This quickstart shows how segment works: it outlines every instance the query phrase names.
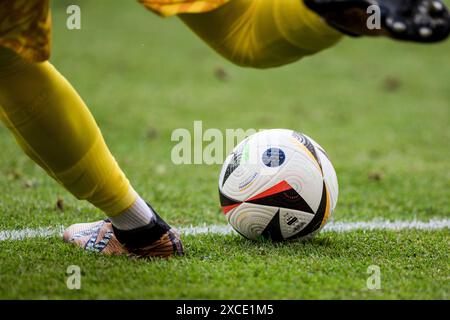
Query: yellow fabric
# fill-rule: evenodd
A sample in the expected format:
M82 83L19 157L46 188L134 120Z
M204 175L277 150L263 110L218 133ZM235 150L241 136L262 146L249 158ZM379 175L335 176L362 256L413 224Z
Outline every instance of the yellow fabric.
M51 18L49 8L49 0L0 0L0 46L6 47L14 51L27 59L34 61L44 61L48 59L50 55L51 41Z
M0 46L9 48L26 59L37 62L48 60L51 52L51 16L49 6L49 0L0 0ZM138 0L143 5L154 12L162 16L169 16L184 13L201 13L216 9L230 0Z
M333 45L340 39L341 34L327 25L318 15L306 8L302 0L137 0L147 8L163 16L179 15L186 24L214 49L226 58L239 65L262 68L283 65L320 51ZM49 8L49 0L6 0L0 2L0 46L10 48L23 57L32 61L44 61L49 58L51 47L51 20Z
M221 6L230 0L137 0L149 9L158 14L165 17L179 14L184 13L202 13L210 11L215 9Z
M126 178L108 149L98 128L90 112L76 92L49 62L35 63L24 59L7 49L0 49L0 118L12 132L19 144L29 156L77 198L87 200L111 216L116 215L128 208L135 200L135 195Z
M286 64L297 60L307 55L314 54L335 44L343 36L339 32L330 27L316 14L308 9L301 0L232 0L213 11L200 14L181 14L180 18L209 45L224 57L239 65L262 68L273 67Z

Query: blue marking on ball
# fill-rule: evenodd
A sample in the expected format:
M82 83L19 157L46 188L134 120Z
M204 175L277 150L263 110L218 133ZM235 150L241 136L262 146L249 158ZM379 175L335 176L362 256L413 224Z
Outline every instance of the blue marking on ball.
M272 148L267 149L262 155L262 162L268 167L278 167L282 165L284 163L285 159L285 154L281 149L272 147Z

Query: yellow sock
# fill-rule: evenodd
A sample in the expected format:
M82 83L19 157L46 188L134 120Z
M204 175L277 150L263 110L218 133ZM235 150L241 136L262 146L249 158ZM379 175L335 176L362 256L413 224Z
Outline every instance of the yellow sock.
M108 149L91 113L76 92L62 75L48 62L36 63L25 60L7 49L0 48L0 118L12 132L22 149L38 164L70 192L79 199L87 200L110 216L117 215L131 206L137 198L125 176Z

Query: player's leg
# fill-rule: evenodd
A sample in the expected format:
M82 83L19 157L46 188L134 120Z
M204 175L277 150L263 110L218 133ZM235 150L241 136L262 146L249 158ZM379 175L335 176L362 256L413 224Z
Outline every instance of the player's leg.
M179 17L198 35L213 48L228 59L240 65L262 68L278 66L295 61L304 56L313 54L332 46L341 38L342 34L331 27L319 16L307 8L301 0L232 0L212 11L198 14L180 14Z
M229 60L239 65L263 68L286 64L297 60L304 56L316 53L335 44L343 34L356 35L382 35L398 39L422 42L433 42L445 39L450 31L450 18L447 10L440 0L212 0L207 2L186 0L170 0L162 2L157 0L138 0L150 9L164 16L177 15L198 35L215 50ZM376 4L380 9L381 29L371 29L366 26L371 11L367 10L369 6Z
M110 253L121 253L134 252L139 255L151 255L166 256L182 252L181 243L178 237L170 228L135 192L108 149L100 132L90 112L76 92L49 62L36 63L25 59L9 50L0 47L0 108L1 119L12 132L19 144L29 156L77 198L87 200L110 216L109 221L104 221L94 224L80 224L68 229L65 235L66 240L76 243L88 249ZM125 250L120 244L125 244Z
M152 11L164 16L178 15L194 32L216 51L232 62L242 66L261 68L273 67L286 64L297 60L306 55L310 55L334 45L342 37L342 33L329 26L320 16L306 7L302 0L211 0L207 1L197 0L168 0L163 2L156 0L138 0Z
M330 25L347 34L356 36L361 35L369 35L376 36L381 35L391 37L396 39L420 42L435 42L443 40L447 38L450 32L450 17L448 11L442 1L438 0L304 0L305 4L312 10L316 12L324 18ZM368 28L367 23L368 17L376 12L372 10L368 10L369 6L378 5L380 16L380 28Z

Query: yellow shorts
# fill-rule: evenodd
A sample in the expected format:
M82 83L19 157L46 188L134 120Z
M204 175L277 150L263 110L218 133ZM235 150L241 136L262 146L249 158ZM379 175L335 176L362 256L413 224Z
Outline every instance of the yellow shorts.
M14 51L27 59L35 61L43 61L49 59L51 44L51 19L49 7L49 0L14 0L12 1L0 1L0 46L6 47Z
M0 46L8 48L14 51L26 59L38 62L48 60L51 50L51 17L49 5L49 0L10 0L6 1L0 1ZM145 7L162 16L169 16L184 13L197 13L206 12L215 9L229 1L230 0L139 0Z

